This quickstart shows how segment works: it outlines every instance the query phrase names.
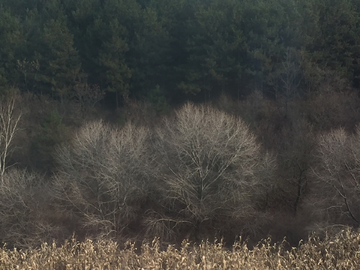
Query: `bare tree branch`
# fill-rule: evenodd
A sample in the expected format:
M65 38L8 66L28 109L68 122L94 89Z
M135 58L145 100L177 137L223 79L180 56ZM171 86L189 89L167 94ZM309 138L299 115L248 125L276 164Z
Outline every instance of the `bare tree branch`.
M80 129L72 143L59 148L56 156L59 166L54 187L54 196L65 209L72 209L82 221L83 226L91 231L95 231L102 236L112 236L121 235L122 231L129 228L129 224L136 218L144 199L147 195L145 188L150 167L148 163L147 147L148 132L146 128L136 128L129 124L120 130L114 129L100 121L97 121L86 125Z
M178 216L175 220L182 220L175 226L190 222L195 228L195 234L199 233L200 227L204 222L217 220L221 216L234 216L234 212L240 218L246 216L253 203L251 199L253 194L264 186L264 175L260 171L270 175L275 166L273 157L261 154L261 147L256 141L255 136L251 134L246 124L241 120L207 106L198 106L188 103L176 112L175 119L165 119L163 125L157 129L157 137L155 148L157 152L159 169L155 178L159 178L158 187L162 192L163 199L169 207L167 213L181 213L182 217ZM168 222L175 218L168 215L166 219L160 218ZM264 162L267 157L269 163Z
M360 198L360 159L358 158L360 154L360 129L358 128L356 134L352 135L346 133L344 129L340 129L334 130L327 134L319 136L318 140L317 157L318 162L313 168L313 174L315 181L315 186L321 186L321 193L317 193L318 198L323 198L317 206L321 209L326 209L331 210L330 219L336 220L343 215L348 216L355 224L360 225ZM342 220L345 223L350 221ZM334 212L335 209L341 210Z
M12 145L15 135L18 130L18 124L21 118L21 113L15 114L15 105L16 101L15 97L11 97L7 99L0 103L0 175L3 182L3 177L5 172L8 168L7 160L12 151Z

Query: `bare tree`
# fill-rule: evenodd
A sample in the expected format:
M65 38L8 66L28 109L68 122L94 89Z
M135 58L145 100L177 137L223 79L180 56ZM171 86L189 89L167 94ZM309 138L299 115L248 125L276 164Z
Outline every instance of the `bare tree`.
M149 169L148 165L147 144L148 132L146 128L136 128L130 124L119 130L112 128L100 120L86 125L79 130L72 143L58 149L56 156L59 165L56 177L54 191L55 197L60 201L61 205L81 219L82 225L88 230L96 233L100 236L119 236L124 230L129 229L129 225L137 218L143 202L146 197L145 187Z
M7 160L12 151L12 144L15 135L18 130L18 124L21 118L21 113L15 113L15 107L16 99L13 95L12 97L4 99L0 104L0 175L3 182L3 177L7 168L8 168Z
M38 175L29 173L23 170L12 168L3 175L3 180L0 184L0 241L10 246L23 247L32 247L40 244L44 241L52 241L53 234L56 227L45 221L44 210L49 202L45 200L46 188L42 177Z
M163 126L157 129L155 144L155 148L157 152L159 168L156 172L157 188L161 193L158 199L162 199L163 212L151 213L147 223L155 228L174 230L188 228L193 231L191 236L199 239L201 232L207 228L224 227L215 225L216 221L225 225L226 220L244 218L252 213L256 194L262 193L266 177L270 176L275 165L273 157L262 153L254 135L249 130L247 126L242 120L207 106L198 106L188 103L177 111L174 119L170 118L165 119Z
M360 127L358 127L355 134L351 135L347 134L344 129L333 130L327 134L319 136L317 152L316 156L318 160L317 164L313 168L314 181L313 186L313 192L315 195L314 203L317 214L321 214L323 221L332 223L360 225Z

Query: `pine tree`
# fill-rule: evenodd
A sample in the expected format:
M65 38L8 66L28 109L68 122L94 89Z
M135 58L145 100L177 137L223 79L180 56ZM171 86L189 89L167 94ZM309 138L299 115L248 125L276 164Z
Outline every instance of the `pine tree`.
M11 14L10 10L4 8L0 6L0 66L0 90L3 90L9 86L13 86L16 85L17 81L16 63L17 53L19 48L23 42L23 37L20 20L15 16Z
M62 102L67 98L71 96L71 91L77 76L80 70L80 62L77 51L73 46L73 35L69 33L69 31L65 24L65 22L58 19L59 20L52 20L48 23L46 25L44 29L44 41L47 46L47 61L46 69L43 70L44 73L43 80L50 84L53 93L60 98Z
M126 29L120 25L117 19L114 19L108 26L110 33L110 39L103 43L100 55L99 62L102 68L104 77L106 82L108 91L116 93L116 101L117 107L119 106L118 102L119 94L126 100L129 94L129 80L131 77L131 71L127 65L125 61L125 54L128 50L128 46L126 42L122 37L126 34Z

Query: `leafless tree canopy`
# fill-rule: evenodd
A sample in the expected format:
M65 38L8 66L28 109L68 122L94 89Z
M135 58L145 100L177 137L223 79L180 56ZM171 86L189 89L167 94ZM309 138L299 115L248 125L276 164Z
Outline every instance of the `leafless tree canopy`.
M49 232L49 228L41 219L41 212L40 208L43 207L40 194L45 190L42 179L39 175L29 173L23 170L12 168L5 173L0 184L0 233L2 242L14 244L19 247L28 247L42 242L47 236Z
M227 114L207 106L198 106L188 103L177 111L174 119L169 118L164 121L164 125L157 130L156 147L160 169L157 176L167 210L176 209L177 214L167 219L162 216L158 219L174 224L169 228L174 228L179 224L190 223L195 230L199 230L202 223L211 223L215 220L224 218L243 217L250 214L253 204L251 200L256 193L260 192L264 184L264 179L266 174L270 175L274 162L270 155L261 155L260 146L243 121Z
M144 128L134 128L130 123L120 130L112 128L108 125L98 121L86 125L79 131L71 145L67 145L58 149L56 157L59 164L59 172L56 177L55 186L55 196L61 201L63 205L71 209L81 217L86 228L104 235L117 235L129 225L135 219L145 193L145 187L148 170L147 163L147 143L148 131Z
M345 129L340 129L334 130L327 134L319 136L317 154L318 163L314 166L313 171L315 182L313 192L317 194L316 200L317 209L324 214L326 214L327 219L332 222L347 223L352 223L356 225L360 225L360 128L358 127L355 134L351 135L346 133Z
M198 238L209 229L213 230L220 227L224 229L223 223L244 219L250 216L256 216L254 211L256 200L264 195L275 165L274 158L262 151L254 136L242 120L207 106L197 106L189 103L176 112L174 118L167 117L151 134L148 129L129 124L120 130L111 127L101 121L90 123L80 129L71 144L60 147L55 155L59 165L55 181L54 195L66 211L73 213L80 219L85 228L99 236L116 236L123 233L129 233L129 227L145 226L148 236L161 236L168 239L185 231L193 237Z

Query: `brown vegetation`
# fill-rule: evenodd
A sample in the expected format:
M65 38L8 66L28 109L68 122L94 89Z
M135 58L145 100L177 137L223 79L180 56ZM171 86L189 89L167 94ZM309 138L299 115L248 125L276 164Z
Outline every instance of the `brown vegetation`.
M181 247L177 249L170 245L164 250L160 249L159 240L155 239L151 244L143 243L138 251L133 244L127 242L122 249L115 241L100 241L94 242L90 240L79 242L75 240L69 241L59 247L55 244L50 245L45 243L39 249L19 250L0 249L0 269L73 269L150 269L233 269L239 270L258 269L280 270L291 269L337 269L341 270L358 269L360 265L358 253L360 252L359 245L360 238L359 233L346 230L334 237L322 240L312 235L306 243L302 243L296 248L288 249L285 241L279 244L271 244L270 239L264 240L252 249L248 248L245 242L235 242L231 249L224 248L223 242L203 242L198 245L192 245L186 240L182 242Z

